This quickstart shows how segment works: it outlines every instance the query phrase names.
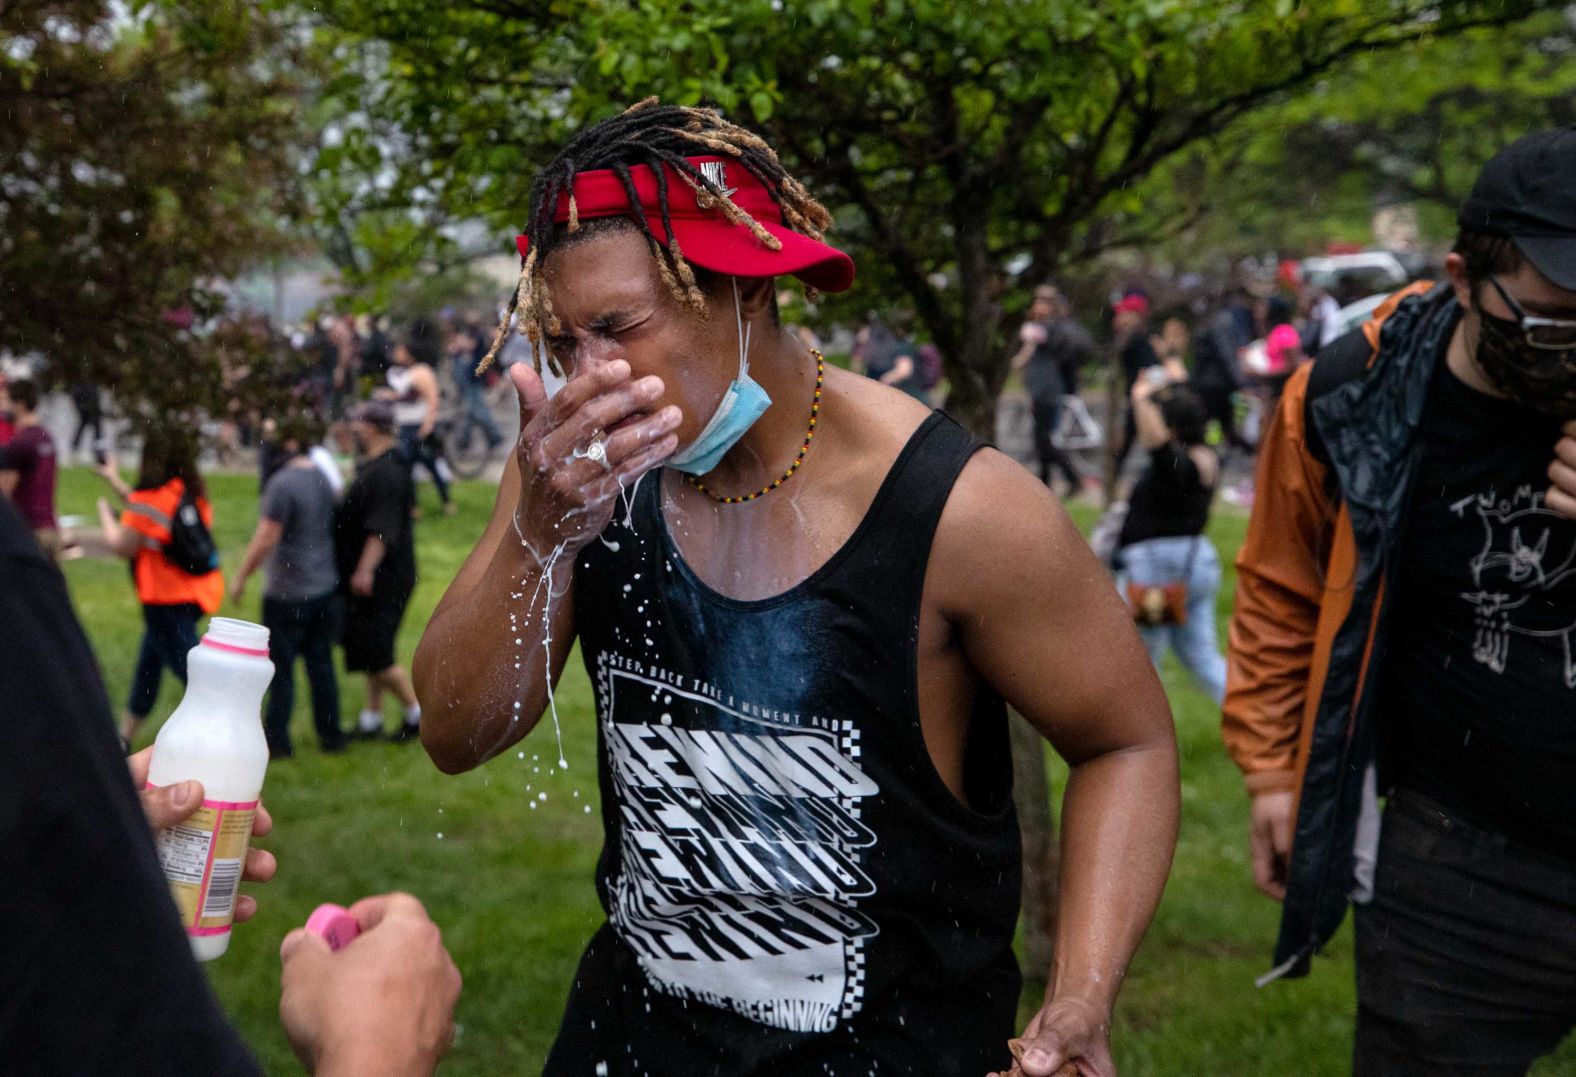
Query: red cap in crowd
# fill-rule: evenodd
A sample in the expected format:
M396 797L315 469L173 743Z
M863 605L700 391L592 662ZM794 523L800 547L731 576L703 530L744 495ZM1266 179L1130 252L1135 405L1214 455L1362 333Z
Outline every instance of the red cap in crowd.
M1151 308L1146 297L1141 294L1134 293L1125 296L1113 305L1113 313L1118 314L1130 312L1147 316Z

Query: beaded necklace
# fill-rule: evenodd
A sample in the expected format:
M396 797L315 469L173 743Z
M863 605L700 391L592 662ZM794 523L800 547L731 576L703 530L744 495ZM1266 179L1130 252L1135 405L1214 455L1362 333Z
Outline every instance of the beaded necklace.
M695 476L686 475L685 479L693 487L718 504L738 504L753 501L783 485L796 473L803 463L814 436L821 402L824 382L824 358L820 352L812 348L810 351L817 361L817 374L807 433L795 460L782 475L757 491L748 495L738 496L721 496L712 491Z

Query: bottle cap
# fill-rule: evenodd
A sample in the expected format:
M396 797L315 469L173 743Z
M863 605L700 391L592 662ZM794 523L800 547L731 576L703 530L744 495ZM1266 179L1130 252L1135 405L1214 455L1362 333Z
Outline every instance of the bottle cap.
M214 617L210 621L202 643L221 649L249 655L266 657L268 653L269 630L264 626L234 618Z
M344 907L331 903L325 903L316 908L306 921L305 930L324 939L335 953L341 950L360 934L360 928L356 920Z

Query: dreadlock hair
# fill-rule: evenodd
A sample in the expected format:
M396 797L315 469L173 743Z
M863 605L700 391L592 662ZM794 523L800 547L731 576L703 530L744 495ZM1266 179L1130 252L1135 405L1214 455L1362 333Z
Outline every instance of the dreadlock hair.
M518 283L499 322L491 346L477 367L478 374L493 364L516 312L518 331L535 343L562 330L540 271L544 256L572 236L587 236L601 230L580 222L572 180L581 171L609 169L620 179L632 207L629 215L588 222L605 227L639 227L656 262L661 280L679 302L705 317L704 285L712 279L703 271L698 274L685 257L672 228L668 199L668 167L693 190L702 208L717 208L730 222L747 228L768 249L780 250L781 242L733 202L728 193L686 158L715 153L734 159L766 187L781 210L786 226L819 241L833 217L781 164L774 150L759 136L726 120L717 109L662 105L653 96L577 134L536 177L530 190L526 235L529 241ZM659 240L640 203L631 167L648 165L655 174L666 244ZM554 222L559 196L568 193L568 221Z

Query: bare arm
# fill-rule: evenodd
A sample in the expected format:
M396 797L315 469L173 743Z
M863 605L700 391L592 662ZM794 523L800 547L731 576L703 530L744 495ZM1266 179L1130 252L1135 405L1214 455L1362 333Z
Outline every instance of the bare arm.
M104 463L94 470L107 482L119 500L123 502L128 501L132 488L120 477L117 460L112 454L107 456Z
M1146 449L1154 450L1172 440L1172 435L1157 404L1153 400L1154 388L1144 376L1135 381L1131 395L1135 425L1140 444Z
M244 593L246 581L276 549L282 537L283 527L280 522L264 517L259 520L244 556L242 564L232 581L231 592L234 600L239 601Z
M373 575L387 553L387 545L379 535L368 535L355 570L356 575Z
M129 559L135 556L143 541L142 536L134 529L121 526L113 511L106 500L100 499L97 503L104 545L115 555Z
M574 453L599 432L653 403L663 391L660 378L631 379L628 363L618 359L591 364L548 402L540 379L528 364L515 364L508 373L520 396L522 433L506 467L491 521L430 619L413 661L414 682L423 707L422 742L440 769L452 774L475 767L518 741L540 720L574 639L572 588L573 561L610 521L619 489L675 451L679 411L671 405L615 433L606 442L607 468Z
M0 496L10 497L14 494L20 475L18 471L12 470L0 470Z
M436 608L413 658L412 673L423 710L421 735L424 747L440 769L452 774L471 769L510 747L534 728L548 704L548 684L557 685L575 637L572 588L573 556L560 555L548 583L544 568L514 533L512 521L520 496L520 467L517 453L507 461L491 521Z
M1107 1044L1109 1015L1129 962L1154 913L1170 867L1177 832L1179 784L1175 735L1168 704L1131 621L1106 573L1050 493L1021 467L992 450L969 463L944 513L932 564L944 566L937 590L972 665L1053 745L1072 767L1064 799L1060 927L1046 1005L1027 1028L1031 1051L1020 1066L1025 1075L1049 1075L1071 1058L1084 1059L1096 1074L1112 1072ZM1020 506L1005 526L1001 504Z
M418 367L413 371L412 382L425 407L424 416L419 429L419 435L424 438L431 433L435 425L440 403L440 393L435 374L430 367Z
M914 361L912 357L907 355L902 355L897 358L893 367L878 380L883 384L892 385L908 380L914 373Z

